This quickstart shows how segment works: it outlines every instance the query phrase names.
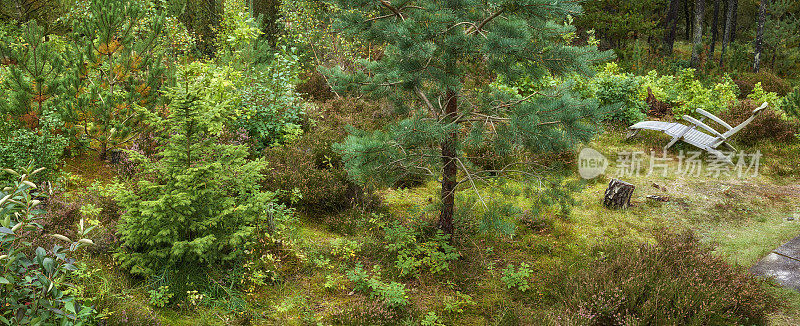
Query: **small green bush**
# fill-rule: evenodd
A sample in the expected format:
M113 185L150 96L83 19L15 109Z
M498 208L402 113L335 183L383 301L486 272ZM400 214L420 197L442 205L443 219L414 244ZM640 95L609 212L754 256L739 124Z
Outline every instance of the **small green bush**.
M460 256L456 249L448 243L450 237L439 231L429 239L424 239L422 235L410 228L396 223L384 227L384 235L385 248L396 256L395 266L400 272L400 276L419 275L423 268L432 274L436 274L449 270L450 262L457 260Z
M640 79L630 74L622 74L614 63L606 64L606 68L595 76L592 80L592 85L595 92L595 97L600 101L600 105L606 106L614 109L608 113L606 119L610 120L614 120L629 124L635 123L644 119L647 108L647 104L637 96L641 83Z
M47 128L43 128L38 131L25 128L11 130L0 144L0 167L16 169L25 167L32 162L34 166L44 167L47 169L35 177L34 182L49 179L54 173L58 171L58 166L62 160L62 156L67 145L67 140L62 136L50 132Z
M570 267L564 267L554 278L558 290L555 294L565 307L563 320L578 320L578 324L599 325L767 325L769 314L781 304L765 286L766 282L747 272L745 268L730 264L712 253L712 248L700 244L692 234L673 234L665 233L658 235L658 244L624 245L606 245L596 249L600 256L594 260L588 260L583 257Z
M379 265L373 266L372 276L364 270L362 265L358 264L353 270L346 271L348 279L355 283L355 290L368 294L379 299L389 308L399 308L408 304L408 298L406 294L406 289L404 284L395 282L385 282L381 280L381 273Z
M760 82L755 84L752 93L747 96L747 98L752 100L759 104L766 102L773 108L778 108L782 106L782 99L777 93L768 91L763 88Z
M785 97L781 103L781 109L788 115L797 119L800 119L800 87L797 87L790 93Z
M532 272L529 265L523 261L518 268L515 268L514 264L509 264L503 271L503 275L501 279L506 285L508 289L516 288L518 290L523 292L527 291L530 287L528 280L530 277Z

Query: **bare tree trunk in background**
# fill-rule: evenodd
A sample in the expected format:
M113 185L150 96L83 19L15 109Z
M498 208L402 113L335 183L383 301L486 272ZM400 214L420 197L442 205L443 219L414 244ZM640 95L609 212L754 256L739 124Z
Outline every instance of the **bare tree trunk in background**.
M693 10L689 7L693 0L683 0L684 8L685 31L685 37L686 41L691 40L691 17L693 16L692 11Z
M717 42L718 30L718 20L720 5L720 0L714 0L713 15L711 27L712 38L710 48L710 56L712 61L714 56L715 50L715 43Z
M703 50L703 27L705 8L705 0L695 0L694 11L694 24L693 28L692 51L690 66L696 69L700 67L701 63L701 57Z
M281 32L281 27L279 26L280 20L280 9L282 2L281 0L248 0L250 11L252 17L261 19L261 24L260 26L264 34L270 45L274 47L276 44Z
M186 9L179 18L184 25L198 36L197 46L201 53L210 56L214 56L215 52L215 39L221 22L222 4L221 0L187 0Z
M757 30L754 47L755 47L755 51L754 60L753 71L757 74L759 71L761 58L763 45L763 32L766 16L766 4L768 0L761 0L759 8L759 12Z
M739 0L732 0L733 6L733 17L731 21L732 24L730 41L732 42L735 41L737 33L738 15L738 6Z
M453 221L455 200L454 199L457 183L457 167L456 163L457 157L456 149L457 135L456 130L447 135L441 145L441 157L443 165L443 171L441 187L441 197L442 205L438 222L438 226L445 234L452 234L454 229ZM448 90L446 94L447 101L445 109L445 119L450 120L455 120L458 113L458 96L456 92L452 90Z
M722 47L720 59L719 63L720 67L724 67L724 57L726 49L729 45L731 38L731 34L732 24L734 13L735 7L733 3L736 0L727 0L726 5L726 14L725 25L723 35Z
M665 27L666 31L664 37L664 54L671 56L673 53L673 47L676 33L678 16L678 10L679 0L670 0L668 8L667 15L665 21Z

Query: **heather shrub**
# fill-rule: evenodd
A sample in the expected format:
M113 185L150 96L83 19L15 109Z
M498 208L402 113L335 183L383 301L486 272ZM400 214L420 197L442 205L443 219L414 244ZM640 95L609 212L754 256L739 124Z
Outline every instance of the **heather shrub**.
M381 110L375 110L375 104L352 98L338 98L319 104L312 118L316 122L316 126L304 134L294 143L264 149L262 153L270 168L265 174L263 184L266 189L283 190L287 194L297 191L302 196L295 205L301 210L330 212L339 211L350 207L355 203L370 202L370 196L363 196L361 189L348 178L342 164L341 155L332 148L333 144L342 140L347 134L347 126L355 126L359 128L370 128L375 126L377 121L383 119L385 115ZM278 198L288 204L288 195Z
M350 207L355 194L358 190L355 184L349 181L345 172L342 168L339 156L330 151L330 146L333 142L330 138L316 132L306 135L296 144L264 149L263 155L267 162L269 170L265 172L263 184L266 189L277 190L283 190L284 195L279 198L283 203L289 203L290 194L299 192L300 196L295 204L300 209L311 211L337 211Z
M556 295L563 302L564 314L562 320L577 320L579 324L594 325L762 325L768 324L767 315L780 305L777 298L765 288L766 281L757 278L740 266L730 264L712 254L712 248L701 244L691 233L660 235L656 244L627 245L607 245L597 249L598 258L593 260L583 259L570 267L563 268L555 277L561 285Z
M355 298L352 302L348 302L342 310L335 313L331 316L331 322L335 324L346 325L396 325L400 323L401 319L401 314L394 309L386 307L382 302L361 294L354 294Z
M800 130L800 123L796 120L786 119L771 103L768 108L764 110L745 128L737 133L733 138L733 141L747 145L752 145L761 141L790 142L796 139L796 135ZM733 126L737 125L750 117L754 109L761 105L761 102L749 100L744 100L739 102L728 110L721 113L719 117Z
M764 90L768 92L774 92L781 96L784 96L792 90L791 84L789 82L770 72L764 71L757 73L746 73L739 75L737 79L753 85L760 83Z

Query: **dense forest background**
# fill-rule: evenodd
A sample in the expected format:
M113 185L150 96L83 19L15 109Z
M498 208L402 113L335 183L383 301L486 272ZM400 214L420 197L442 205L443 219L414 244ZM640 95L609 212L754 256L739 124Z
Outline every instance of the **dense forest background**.
M800 295L747 271L759 258L800 231L785 218L800 209L800 168L800 0L589 0L583 1L507 0L1 0L0 15L0 181L0 322L9 325L225 325L234 324L463 325L776 325L800 323ZM608 179L584 180L576 176L576 155L582 146L597 148L614 161L618 152L660 149L666 141L653 135L639 142L623 140L626 127L643 120L677 121L701 108L734 125L746 120L764 101L770 105L735 140L741 151L765 153L761 175L742 181L707 176L631 177L644 192L660 190L664 203L642 202L627 210L608 210L598 203Z

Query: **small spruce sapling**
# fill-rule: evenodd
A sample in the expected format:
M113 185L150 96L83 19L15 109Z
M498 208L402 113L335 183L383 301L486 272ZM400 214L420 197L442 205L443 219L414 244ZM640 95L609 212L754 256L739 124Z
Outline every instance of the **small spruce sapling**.
M146 275L167 268L195 265L205 266L225 264L243 256L256 237L259 225L277 225L268 232L277 229L283 218L291 213L285 207L274 204L274 193L260 191L259 181L266 166L263 160L247 161L248 149L242 145L220 144L219 136L230 121L234 111L224 92L224 85L232 86L229 82L193 75L190 70L185 77L179 77L178 86L167 91L170 116L164 119L151 115L152 123L164 129L162 140L163 145L159 160L152 160L130 151L132 158L142 163L142 172L137 175L139 181L134 188L121 191L116 198L125 211L118 228L122 243L121 250L115 254L122 266L133 273Z

